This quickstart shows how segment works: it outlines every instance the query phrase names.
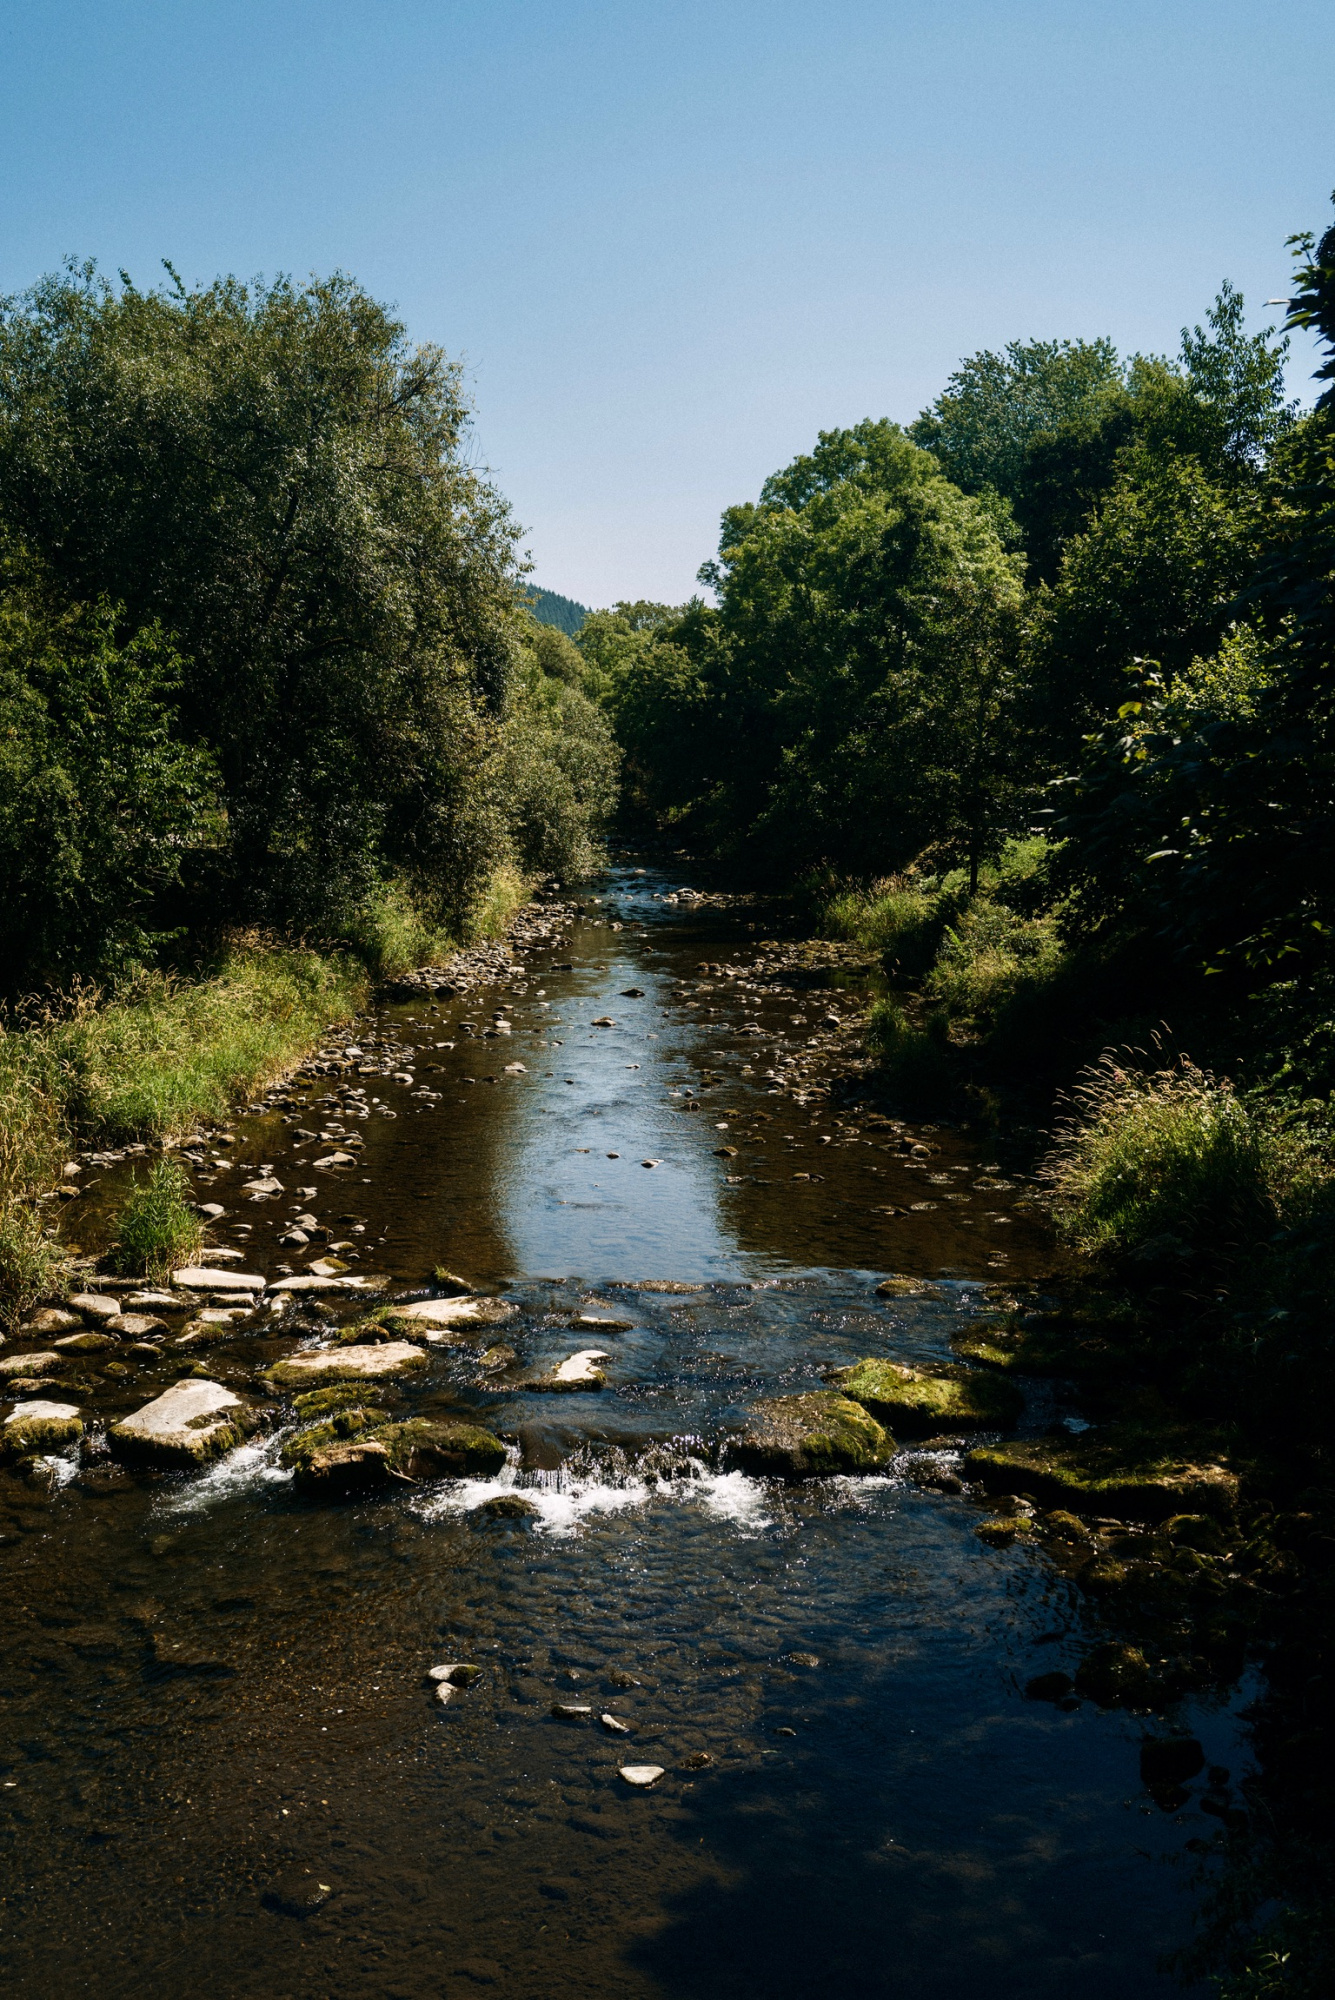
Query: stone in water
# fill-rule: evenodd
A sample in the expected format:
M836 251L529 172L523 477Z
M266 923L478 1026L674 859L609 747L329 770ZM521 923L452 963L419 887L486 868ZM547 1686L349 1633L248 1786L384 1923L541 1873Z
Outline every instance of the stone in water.
M636 1788L649 1788L664 1775L664 1768L650 1764L636 1764L619 1767L619 1774L625 1782Z

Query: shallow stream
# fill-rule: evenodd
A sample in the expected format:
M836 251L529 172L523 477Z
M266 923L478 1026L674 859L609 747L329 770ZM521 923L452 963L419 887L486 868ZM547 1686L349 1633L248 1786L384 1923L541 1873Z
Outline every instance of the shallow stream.
M1107 1633L1102 1616L1037 1548L980 1541L981 1499L949 1490L957 1455L906 1450L888 1474L785 1488L722 1469L718 1444L758 1396L824 1385L828 1370L863 1355L950 1359L950 1335L1053 1259L1023 1182L952 1129L896 1129L857 1097L822 1094L862 1003L850 970L781 970L761 912L679 900L680 877L623 866L573 927L496 986L385 1007L342 1039L326 1073L235 1122L233 1145L194 1148L199 1197L220 1205L213 1236L269 1281L324 1254L423 1296L438 1266L516 1301L512 1368L483 1368L476 1344L438 1348L402 1407L474 1411L513 1446L496 1480L397 1487L392 1496L318 1506L295 1493L270 1430L200 1475L135 1476L92 1449L44 1482L0 1475L3 1623L0 1964L8 1994L328 1996L790 2000L901 1992L922 2000L1115 2000L1184 1991L1160 1962L1192 1934L1191 1841L1215 1830L1191 1797L1164 1812L1139 1785L1143 1716L1027 1700L1023 1688ZM258 1316L206 1355L208 1375L253 1395L256 1372L348 1306ZM91 1355L77 1385L86 1416L106 1423L159 1393L183 1368L166 1348L108 1371ZM608 1355L605 1389L557 1396L510 1386L517 1376L594 1343ZM1174 1711L1218 1766L1245 1762L1236 1698ZM95 1171L69 1222L90 1249L133 1164ZM424 1676L451 1659L478 1663L482 1675L442 1707ZM1030 1426L1082 1420L1050 1385L1033 1385ZM324 1233L300 1249L277 1241L301 1213ZM627 1761L664 1767L643 1793L618 1776ZM877 1296L889 1272L928 1280L916 1295ZM516 1488L538 1512L512 1519L489 1505ZM626 1324L593 1337L571 1324L583 1313ZM558 1702L591 1704L592 1718L556 1719ZM348 1165L314 1166L352 1137Z

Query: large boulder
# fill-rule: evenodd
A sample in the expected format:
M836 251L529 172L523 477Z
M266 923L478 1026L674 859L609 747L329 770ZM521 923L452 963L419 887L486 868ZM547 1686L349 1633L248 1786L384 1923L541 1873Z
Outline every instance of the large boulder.
M826 1474L870 1471L887 1464L895 1450L894 1438L858 1403L835 1391L817 1391L766 1400L755 1405L744 1433L731 1441L727 1451L730 1462L749 1472L799 1480Z
M907 1433L920 1435L945 1431L1007 1428L1017 1420L1023 1408L1023 1394L1005 1378L949 1366L937 1369L922 1369L888 1360L864 1359L836 1376L844 1395L861 1404L879 1419Z
M965 1460L966 1475L992 1492L1026 1495L1045 1507L1154 1522L1191 1511L1230 1519L1236 1510L1239 1480L1216 1458L1207 1441L1177 1430L1148 1430L1138 1426L1111 1425L1078 1440L1056 1439L1025 1440L974 1449Z
M0 1455L11 1457L37 1452L47 1452L76 1441L83 1435L84 1427L77 1406L47 1401L34 1400L16 1407L0 1426Z
M109 1445L115 1457L167 1467L201 1465L242 1443L245 1433L243 1423L246 1407L241 1398L221 1384L203 1379L189 1378L178 1381L152 1402L110 1428Z
M296 1352L271 1366L265 1380L274 1389L305 1391L344 1381L371 1380L395 1376L427 1365L428 1358L419 1347L407 1342L390 1342L380 1344L339 1346Z

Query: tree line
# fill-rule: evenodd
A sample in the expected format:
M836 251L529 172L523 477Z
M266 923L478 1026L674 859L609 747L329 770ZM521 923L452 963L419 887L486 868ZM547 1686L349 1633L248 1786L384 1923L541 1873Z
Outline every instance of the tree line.
M147 292L81 265L0 304L0 980L10 992L197 955L230 926L356 943L374 957L395 925L411 944L466 930L499 870L576 876L596 864L598 830L614 799L617 753L606 716L583 692L583 662L564 636L534 623L523 598L516 525L506 502L471 462L461 373L437 348L410 345L403 327L349 279L186 287L177 279Z

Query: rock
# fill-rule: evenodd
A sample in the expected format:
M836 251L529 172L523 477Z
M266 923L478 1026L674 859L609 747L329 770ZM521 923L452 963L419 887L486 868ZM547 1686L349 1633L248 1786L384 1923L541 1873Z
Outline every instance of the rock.
M78 1328L80 1320L77 1314L57 1308L42 1308L31 1314L29 1318L19 1329L20 1333L30 1336L49 1335L71 1331Z
M561 1392L572 1392L601 1389L605 1384L605 1373L595 1365L608 1357L603 1350L588 1349L576 1352L547 1372L527 1379L520 1385L525 1389Z
M597 1017L592 1021L591 1025L599 1027L615 1027L617 1024L613 1018L608 1016Z
M99 1331L86 1330L59 1338L55 1344L57 1350L63 1353L93 1352L109 1348L114 1349L118 1344L114 1335Z
M481 1677L482 1669L479 1665L464 1663L446 1663L429 1668L427 1677L430 1682L445 1683L459 1687L468 1687Z
M581 1722L592 1718L593 1710L590 1704L559 1702L552 1703L550 1712L555 1719L572 1722Z
M305 1919L320 1909L326 1903L331 1892L331 1885L317 1880L311 1873L284 1877L264 1891L261 1899L264 1907L271 1912L299 1920Z
M477 1512L490 1519L532 1519L540 1517L540 1510L532 1501L517 1493L506 1493L497 1495L483 1503Z
M1148 1787L1175 1787L1183 1784L1200 1773L1206 1763L1201 1743L1193 1737L1180 1736L1167 1738L1147 1738L1141 1743L1139 1759L1141 1779Z
M377 1439L389 1448L393 1469L415 1480L448 1477L489 1478L506 1464L506 1450L501 1440L483 1426L456 1418L416 1418L387 1426L377 1432Z
M609 1712L602 1712L599 1717L600 1724L610 1733L618 1735L628 1735L633 1733L630 1725L620 1718Z
M636 999L645 997L643 989L633 987L621 990L621 997L624 997Z
M1095 1538L1093 1532L1079 1517L1065 1510L1055 1509L1044 1515L1039 1525L1044 1534L1058 1540L1078 1545L1093 1545Z
M510 1366L517 1358L516 1350L503 1344L490 1347L477 1357L477 1366L491 1373Z
M355 1155L346 1151L338 1150L313 1161L312 1165L317 1169L325 1169L350 1165L355 1163Z
M1108 1642L1093 1649L1077 1669L1074 1685L1076 1693L1106 1707L1149 1704L1159 1692L1159 1684L1143 1653L1138 1649L1124 1643Z
M266 1289L264 1277L236 1270L208 1267L187 1267L172 1273L172 1284L180 1290L228 1293L250 1293L258 1295Z
M966 1474L992 1492L1025 1494L1049 1507L1153 1521L1191 1510L1228 1518L1236 1511L1238 1483L1235 1475L1210 1458L1187 1433L1119 1424L1078 1439L1027 1440L974 1449L965 1460Z
M471 1295L475 1290L474 1285L460 1277L437 1266L432 1275L433 1280L445 1297L462 1297Z
M297 1395L294 1400L294 1411L302 1422L318 1421L340 1410L357 1407L370 1408L378 1401L380 1392L373 1386L369 1386L355 1382L343 1383Z
M10 1380L17 1377L34 1377L52 1371L58 1372L62 1365L62 1357L53 1351L13 1355L0 1359L0 1380Z
M381 1317L401 1331L418 1328L429 1341L436 1334L455 1329L501 1324L515 1316L518 1309L505 1299L469 1297L452 1297L424 1300L389 1308Z
M296 1352L271 1366L265 1379L271 1387L301 1390L312 1389L343 1381L383 1378L427 1366L427 1357L419 1347L407 1342L388 1342L380 1345L355 1345Z
M728 1443L728 1460L749 1472L798 1479L834 1473L871 1471L888 1463L895 1450L894 1438L858 1403L834 1391L818 1391L757 1402L744 1433Z
M85 1320L100 1324L117 1317L122 1311L121 1304L116 1298L102 1294L88 1293L79 1293L71 1295L68 1303L72 1309L80 1314Z
M53 1450L77 1440L83 1435L84 1427L77 1406L49 1401L32 1401L15 1409L0 1428L0 1449L6 1457L20 1456L27 1453Z
M593 1312L586 1311L573 1316L570 1323L573 1328L586 1329L608 1333L633 1331L635 1322Z
M879 1283L875 1288L875 1295L882 1298L899 1297L936 1297L941 1296L937 1288L922 1280L896 1276L887 1278Z
M301 1489L319 1498L332 1498L354 1493L376 1491L391 1484L396 1477L387 1447L375 1436L330 1442L311 1449L295 1469L294 1483Z
M205 1379L181 1379L151 1403L111 1427L108 1439L114 1456L168 1466L199 1466L242 1443L244 1435L240 1420L245 1408L241 1398L221 1384Z
M157 1316L138 1313L125 1312L120 1314L113 1320L107 1322L107 1332L120 1338L131 1339L141 1339L154 1334L164 1334L170 1330L166 1321Z
M278 1295L297 1294L327 1294L337 1292L355 1292L374 1291L383 1287L389 1280L379 1276L359 1275L344 1276L333 1273L322 1275L313 1272L280 1279L270 1287L271 1292Z
M179 1311L182 1307L182 1301L169 1293L155 1290L141 1290L133 1292L126 1297L120 1310L124 1312L141 1311Z
M643 1789L651 1787L664 1775L664 1768L650 1764L638 1764L619 1767L619 1776L632 1787Z
M642 1687L642 1682L634 1674L624 1669L617 1668L609 1671L607 1678L613 1686L621 1690L626 1690Z
M701 1749L689 1753L683 1760L683 1768L690 1770L701 1770L712 1764L713 1760L711 1753L705 1750Z
M1228 1552L1229 1540L1221 1530L1219 1523L1201 1514L1182 1514L1172 1516L1163 1522L1163 1531L1176 1545L1186 1547L1207 1555L1222 1555Z
M213 1202L198 1205L198 1213L202 1216L211 1220L217 1220L224 1216L226 1211L223 1205Z
M802 1651L797 1651L781 1656L787 1664L810 1670L820 1669L821 1664L821 1658L813 1653Z
M242 1184L242 1191L258 1198L268 1197L285 1191L283 1184L271 1176L262 1176Z
M974 1531L977 1537L991 1546L1000 1547L1010 1546L1021 1534L1030 1532L1029 1523L1020 1517L1010 1517L1003 1519L986 1520L978 1524Z
M881 1420L907 1432L925 1434L947 1430L1005 1428L1016 1422L1023 1408L1023 1395L1006 1379L961 1368L921 1369L885 1360L865 1359L834 1376L846 1396L860 1403Z
M299 1228L292 1228L279 1236L278 1241L281 1247L297 1248L308 1247L310 1238L305 1231Z

